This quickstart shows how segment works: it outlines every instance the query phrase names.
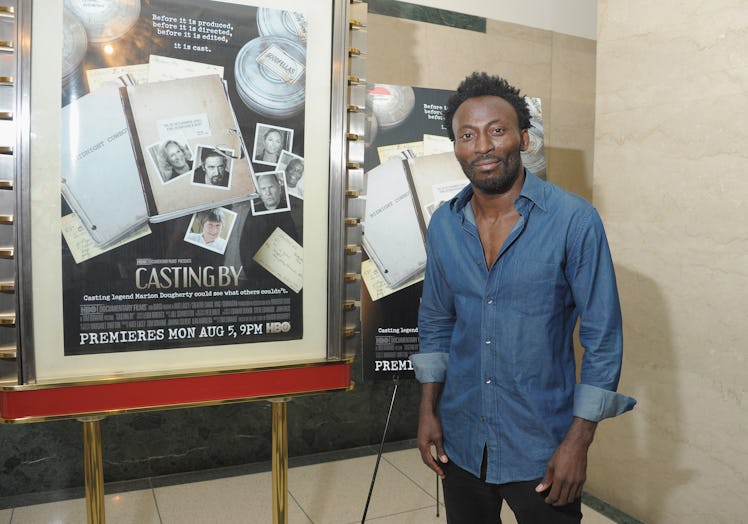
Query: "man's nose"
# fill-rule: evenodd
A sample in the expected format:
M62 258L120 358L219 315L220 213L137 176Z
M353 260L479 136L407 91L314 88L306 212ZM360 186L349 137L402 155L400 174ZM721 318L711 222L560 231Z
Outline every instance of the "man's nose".
M480 153L485 153L493 150L494 146L493 140L491 138L487 133L479 133L476 135L475 146L475 150Z

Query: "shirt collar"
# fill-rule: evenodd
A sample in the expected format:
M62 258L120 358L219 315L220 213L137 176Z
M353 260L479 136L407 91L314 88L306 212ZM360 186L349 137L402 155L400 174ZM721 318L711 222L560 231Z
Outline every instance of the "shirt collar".
M530 200L537 206L544 211L547 211L547 205L546 182L534 175L529 170L525 169L525 180L520 194L520 198L524 197Z

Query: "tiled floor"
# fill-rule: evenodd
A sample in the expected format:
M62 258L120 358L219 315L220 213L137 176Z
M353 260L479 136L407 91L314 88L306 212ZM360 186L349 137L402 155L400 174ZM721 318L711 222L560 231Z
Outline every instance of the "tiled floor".
M140 481L123 490L123 486L107 487L105 501L106 523L111 524L194 524L273 523L271 472L230 469L201 476L191 475L175 478ZM288 522L292 524L352 524L361 522L377 458L376 454L359 453L347 458L328 460L331 456L291 459L289 471ZM410 448L386 451L382 456L365 522L380 524L411 524L446 523L442 505L437 516L436 477L421 462L416 449ZM81 524L86 522L85 500L80 497L61 501L19 506L0 511L0 524ZM585 505L583 523L588 524L604 524L624 521L611 519ZM510 512L506 508L501 517L504 524L517 524Z

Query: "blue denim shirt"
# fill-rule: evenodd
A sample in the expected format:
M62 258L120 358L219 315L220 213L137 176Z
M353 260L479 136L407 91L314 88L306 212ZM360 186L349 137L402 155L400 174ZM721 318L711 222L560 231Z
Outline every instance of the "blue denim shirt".
M419 318L420 352L411 357L418 381L445 383L438 407L447 456L461 467L479 476L484 445L487 450L487 482L502 483L540 478L558 444L562 441L575 416L596 422L632 409L636 400L616 393L622 358L622 322L614 271L605 233L598 212L586 201L528 173L515 207L520 216L489 271L471 207L472 188L468 185L460 194L437 210L430 222L427 238L427 264ZM581 367L581 382L577 384L572 332L580 316L579 340L585 349Z

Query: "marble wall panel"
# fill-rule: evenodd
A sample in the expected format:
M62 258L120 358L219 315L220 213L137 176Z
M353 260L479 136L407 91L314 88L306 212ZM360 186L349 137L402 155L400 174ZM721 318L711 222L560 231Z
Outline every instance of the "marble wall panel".
M743 521L748 507L748 441L742 437L748 427L747 395L748 377L745 312L748 308L748 160L745 145L748 138L748 71L745 50L748 39L748 12L744 3L729 0L656 3L633 0L625 3L602 0L598 3L597 98L593 199L605 221L617 269L624 316L625 361L621 389L637 397L640 403L632 414L602 424L590 459L602 466L589 470L588 490L603 499L648 523L722 523Z

